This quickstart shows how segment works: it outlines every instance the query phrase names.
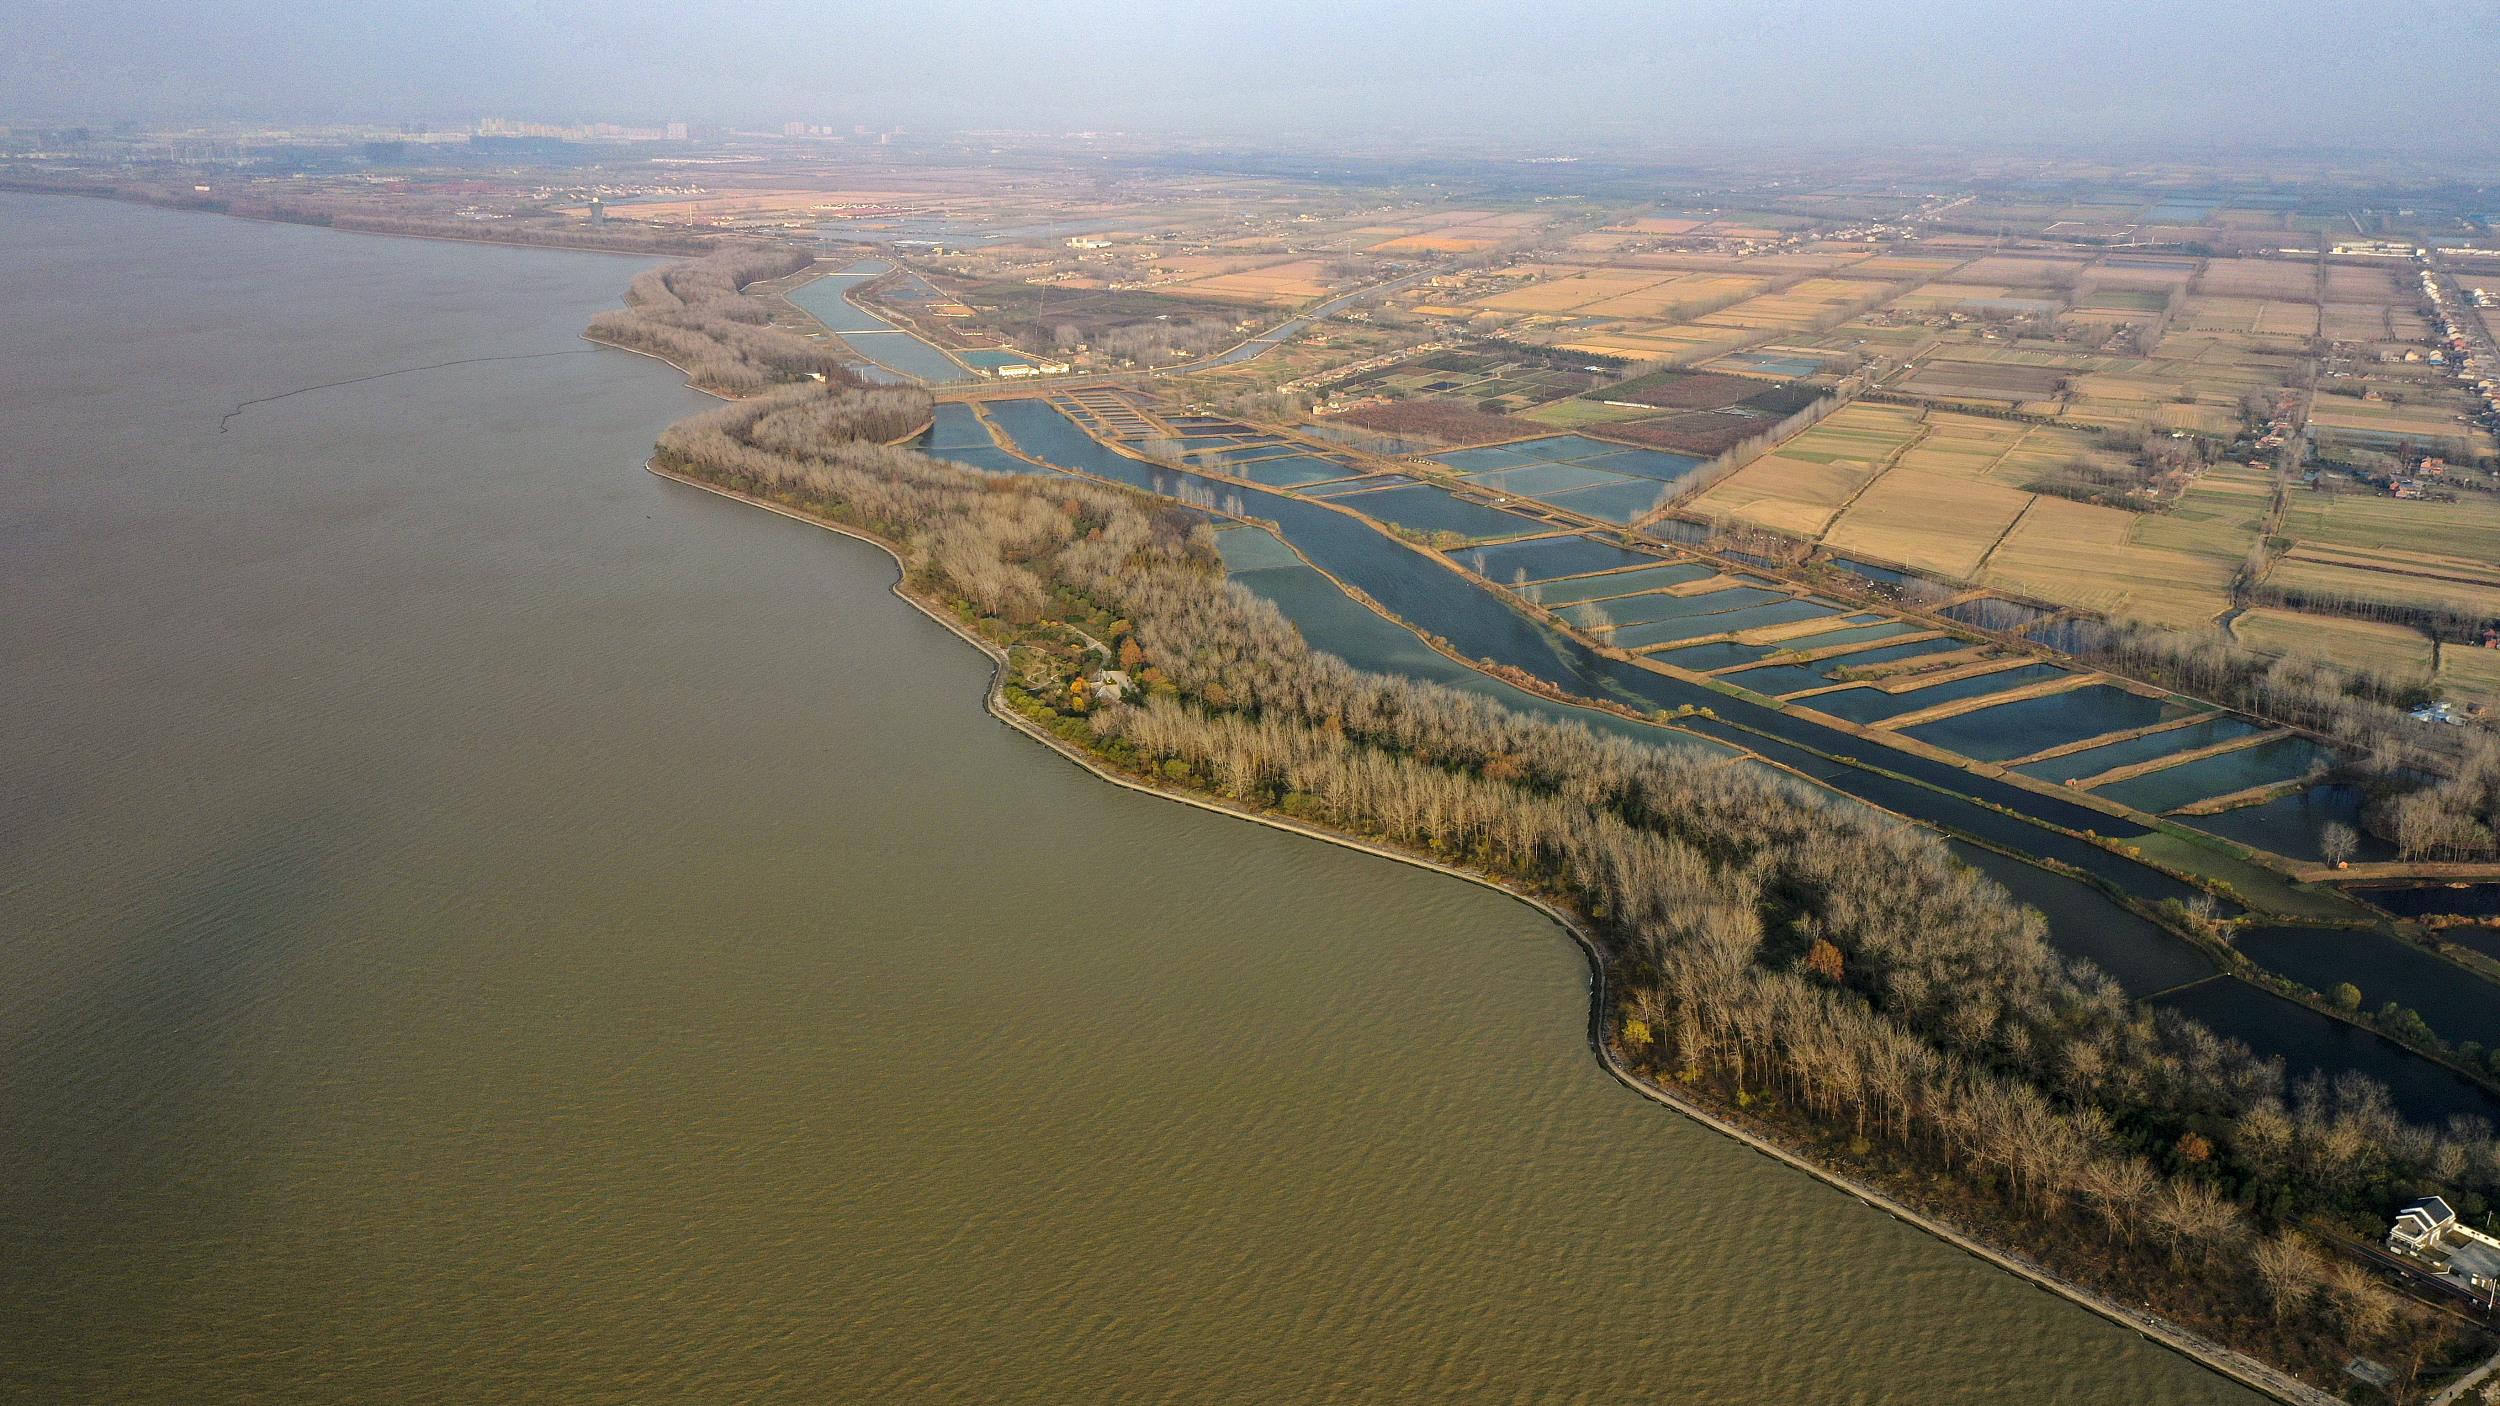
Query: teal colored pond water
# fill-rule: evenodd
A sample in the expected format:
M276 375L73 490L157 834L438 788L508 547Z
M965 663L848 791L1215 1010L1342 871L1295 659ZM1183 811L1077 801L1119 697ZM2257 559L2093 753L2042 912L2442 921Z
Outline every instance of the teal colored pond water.
M1515 577L1533 581L1654 563L1658 558L1578 536L1561 536L1472 548L1453 553L1452 558L1488 579L1510 584Z
M2098 747L2080 750L2016 768L2023 774L2059 782L2087 777L2174 753L2189 751L2252 735L2262 730L2259 726L2236 717L2216 716L2188 725Z
M1948 703L2023 687L2065 675L2069 671L2052 664L2033 664L1893 693L1866 684L1817 696L1803 706L1854 722L1867 723Z
M1526 597L1552 608L1579 602L1651 591L1702 579L1715 574L1715 569L1702 563L1684 562L1528 585L1521 589Z
M1363 514L1419 532L1454 532L1469 538L1512 536L1540 529L1542 523L1457 497L1447 490L1426 483L1338 497L1334 500Z
M1636 650L1667 642L1695 639L1773 625L1796 623L1836 613L1831 607L1807 600L1789 598L1721 613L1682 617L1616 629L1607 638L1616 647Z
M985 471L1013 475L1039 475L1050 471L1002 450L971 409L966 405L950 403L938 405L932 428L915 446L931 456Z
M1668 487L1651 480L1634 478L1612 483L1536 495L1539 500L1586 517L1617 524L1629 524L1649 514L1665 501L1669 494Z
M1654 593L1578 604L1560 610L1560 615L1578 625L1592 626L1604 623L1620 626L1651 623L1664 620L1712 616L1729 613L1772 602L1793 599L1786 592L1750 587L1736 587L1689 596Z
M789 300L824 324L852 351L902 376L933 384L968 379L973 375L932 344L858 305L848 295L858 286L891 270L891 265L879 260L864 260L801 285L788 295Z
M1974 711L1905 730L1906 734L1940 747L1983 761L2002 761L2092 737L2154 725L2183 715L2189 709L2175 699L2148 697L2111 685L2093 685Z
M2171 766L2098 788L2095 793L2145 811L2157 813L2205 799L2296 779L2324 757L2323 750L2306 738L2289 737Z

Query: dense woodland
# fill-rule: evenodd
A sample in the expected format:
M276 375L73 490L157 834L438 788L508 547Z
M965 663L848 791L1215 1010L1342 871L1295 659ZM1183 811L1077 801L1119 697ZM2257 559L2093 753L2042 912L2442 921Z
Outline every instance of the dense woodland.
M1077 479L989 476L884 444L928 415L922 392L808 384L774 390L673 426L659 446L661 467L796 507L895 544L907 586L1008 651L1013 706L1113 767L1436 858L1561 902L1584 917L1609 971L1608 1039L1625 1063L1667 1088L1714 1102L2049 1265L2336 1387L2336 1368L2356 1352L2378 1353L2410 1381L2465 1349L2469 1334L2318 1247L2321 1226L2377 1234L2393 1202L2436 1188L2481 1224L2500 1195L2500 1141L2483 1125L2407 1126L2378 1086L2354 1077L2287 1088L2280 1070L2178 1015L2131 1003L2107 977L2048 948L2040 919L1917 828L1703 751L1645 745L1516 714L1466 692L1360 672L1310 649L1273 606L1228 583L1204 520L1165 501ZM637 287L637 306L704 306L743 283L740 267ZM1106 664L1096 640L1145 687L1135 701L1095 700L1083 680Z
M776 384L814 377L847 378L844 358L830 347L770 326L770 306L743 291L749 284L806 269L814 258L804 250L749 248L719 251L705 257L645 271L633 279L626 296L628 308L598 315L587 330L591 338L665 358L685 370L699 386L728 395L749 395Z

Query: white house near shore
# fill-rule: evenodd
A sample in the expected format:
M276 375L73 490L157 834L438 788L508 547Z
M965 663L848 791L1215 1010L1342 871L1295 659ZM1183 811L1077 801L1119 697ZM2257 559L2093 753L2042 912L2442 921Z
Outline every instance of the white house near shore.
M2440 1197L2430 1195L2400 1208L2387 1240L2389 1250L2431 1261L2441 1272L2477 1292L2488 1293L2500 1288L2500 1241L2460 1223L2451 1207Z

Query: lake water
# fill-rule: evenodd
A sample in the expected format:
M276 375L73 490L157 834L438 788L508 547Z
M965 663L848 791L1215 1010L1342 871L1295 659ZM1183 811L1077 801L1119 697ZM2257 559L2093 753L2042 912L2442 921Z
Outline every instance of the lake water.
M660 426L705 404L662 365L575 340L639 265L629 259L380 239L47 198L0 196L10 316L0 322L0 530L6 534L0 746L0 1187L0 1397L33 1401L1814 1402L2199 1403L2255 1400L2195 1366L1627 1093L1590 1058L1580 956L1531 911L1475 886L1105 787L980 712L986 662L891 596L880 552L644 475L639 463Z

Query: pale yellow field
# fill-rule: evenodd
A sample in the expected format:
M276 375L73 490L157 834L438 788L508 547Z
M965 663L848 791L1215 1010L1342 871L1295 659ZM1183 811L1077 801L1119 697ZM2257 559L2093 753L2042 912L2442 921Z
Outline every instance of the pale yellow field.
M2252 330L2261 335L2308 336L2316 334L2319 328L2319 309L2315 304L2284 301L2268 301L2262 305L2256 325Z
M2314 296L2316 285L2315 267L2307 261L2246 259L2213 259L2196 285L2200 293L2283 299L2308 299Z
M2137 514L2040 495L1988 560L1983 580L2021 594L2114 616L2180 628L2209 623L2229 608L2234 564L2136 542Z
M1955 260L1896 256L1881 256L1850 265L1844 275L1852 278L1899 279L1936 275L1955 266Z
M1990 476L2019 487L2070 461L2083 460L2107 464L2125 461L2125 453L2105 446L2097 438L2079 430L2053 425L2030 425L1989 470Z
M1700 304L1744 295L1762 286L1763 279L1742 276L1695 273L1667 280L1581 306L1575 310L1583 315L1638 320L1661 318L1670 308Z
M2491 701L2500 698L2500 650L2444 643L2439 647L2436 683L2442 694L2464 701Z
M2094 266L2087 277L2090 284L2100 288L2163 291L2184 286L2193 278L2193 269L2158 266L2131 266L2104 263Z
M2272 496L2271 475L2239 467L2219 466L2201 474L2169 512L2147 516L2137 523L2132 539L2139 545L2205 557L2228 569L2235 569L2255 542L2264 525Z
M1592 304L1671 281L1668 276L1649 270L1593 270L1578 272L1478 299L1478 305L1490 310L1512 312L1574 312Z
M2331 265L2327 271L2327 295L2329 299L2379 303L2393 302L2408 296L2395 271L2387 268L2345 265Z
M2024 441L2029 427L2019 423L1937 412L1927 420L1927 433L1897 461L1900 467L1971 478L1987 476L2011 450Z
M1857 461L1812 462L1771 454L1757 460L1694 499L1691 506L1702 513L1723 514L1772 529L1810 537L1821 536L1840 507L1872 477L1872 466Z
M1895 468L1870 484L1827 534L1826 540L1833 548L1965 580L1975 575L1988 552L2033 499L2031 495L1990 482L1918 469Z
M1714 346L1731 346L1738 339L1723 329L1685 328L1653 325L1633 331L1604 331L1578 334L1573 340L1560 344L1566 349L1644 360L1693 354Z
M1857 251L1825 248L1813 250L1799 250L1758 255L1743 260L1740 266L1745 272L1761 274L1787 274L1800 272L1831 273L1837 276L1842 270L1867 256Z
M2252 608L2235 619L2231 628L2235 636L2252 648L2275 654L2297 654L2394 677L2412 677L2429 674L2433 666L2434 644L2419 631L2406 626L2266 608Z
M2359 564L2359 555L2338 560L2322 560L2298 551L2278 562L2266 578L2268 583L2390 603L2473 610L2500 617L2500 584L2484 585L2378 570Z
M2394 334L2388 315L2390 310L2381 304L2330 303L2323 308L2322 334L2335 340L2375 341L2394 340Z
M1223 276L1275 265L1284 261L1274 255L1252 255L1175 254L1158 257L1151 266L1152 273L1178 281L1187 281Z
M2011 254L1985 256L1947 276L1952 282L2011 285L2036 288L2053 285L2069 280L2085 266L2080 259L2041 258Z
M1915 408L1865 402L1844 406L1783 445L1781 452L1789 457L1814 461L1853 459L1873 465L1925 432L1925 418Z
M2415 436L2445 438L2471 442L2482 439L2481 431L2457 412L2442 404L2371 402L2338 395L2318 396L2310 420L2323 429L2360 429Z
M1317 259L1303 259L1197 279L1183 285L1191 294L1225 299L1275 303L1295 302L1322 295L1331 290L1326 263Z
M1395 238L1369 246L1369 252L1383 253L1400 252L1449 252L1464 253L1486 248L1499 241L1492 237L1465 237L1434 234L1419 234Z
M1780 292L1749 299L1697 320L1698 324L1756 331L1763 328L1802 329L1831 313L1870 296L1865 284L1826 278L1809 279Z
M2189 331L2228 333L2252 333L2266 305L2263 299L2197 295L2186 299L2175 324Z

